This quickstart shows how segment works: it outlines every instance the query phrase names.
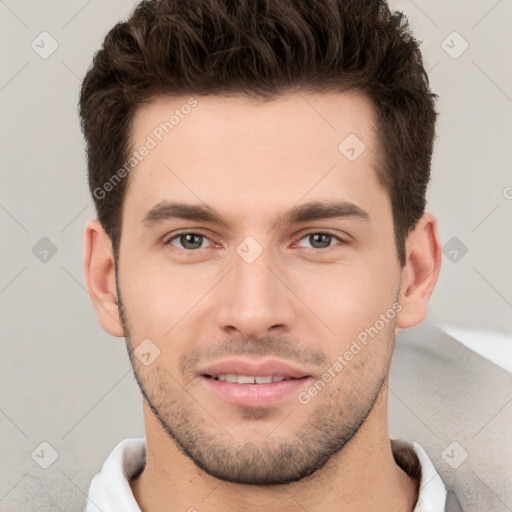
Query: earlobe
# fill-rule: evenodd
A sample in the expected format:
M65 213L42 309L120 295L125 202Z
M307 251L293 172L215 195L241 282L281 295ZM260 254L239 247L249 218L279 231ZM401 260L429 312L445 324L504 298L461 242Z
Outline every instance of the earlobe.
M87 225L85 229L84 258L84 271L91 300L96 311L100 323L105 331L116 337L123 337L124 335L117 304L117 295L114 259L110 238L98 220L92 220Z
M437 226L437 219L431 214L425 212L409 235L406 242L406 264L402 271L402 280L400 294L400 303L402 308L397 317L396 327L401 328L407 328L421 323L426 317L428 309L428 304L439 275L442 256Z

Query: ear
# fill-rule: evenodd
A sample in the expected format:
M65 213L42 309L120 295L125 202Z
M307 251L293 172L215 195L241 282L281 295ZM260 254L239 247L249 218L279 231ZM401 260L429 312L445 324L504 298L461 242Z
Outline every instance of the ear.
M123 337L124 333L117 304L117 295L114 260L111 241L109 237L98 220L92 220L87 225L85 229L84 271L91 300L96 311L100 323L104 330L115 337Z
M402 271L402 277L399 301L402 307L397 316L396 327L401 328L409 328L422 322L426 317L428 309L428 304L439 275L442 257L436 218L431 214L425 213L417 223L413 231L411 231L406 241L406 263Z

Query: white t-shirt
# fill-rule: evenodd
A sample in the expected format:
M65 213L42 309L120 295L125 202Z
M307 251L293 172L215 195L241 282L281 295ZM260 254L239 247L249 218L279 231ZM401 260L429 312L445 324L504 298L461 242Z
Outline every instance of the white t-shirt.
M129 482L134 474L139 473L145 460L145 451L146 445L145 438L130 438L122 441L116 446L104 463L100 472L93 477L88 493L87 502L84 512L141 512L132 492ZM406 440L397 440L403 443L407 443L415 451L421 466L421 476L419 497L414 512L444 512L447 491L443 482L426 453L420 445L412 441Z

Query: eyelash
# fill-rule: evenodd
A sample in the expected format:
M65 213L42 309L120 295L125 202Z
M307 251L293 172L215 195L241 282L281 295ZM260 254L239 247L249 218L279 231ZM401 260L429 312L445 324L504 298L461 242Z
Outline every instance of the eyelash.
M178 239L182 236L189 235L189 234L196 235L208 240L213 243L208 236L196 231L183 231L167 239L164 243L165 246L171 246L175 250L179 250L190 253L199 252L207 248L189 249L181 249L174 246L171 243L173 240ZM320 234L327 235L331 237L336 239L342 245L346 245L348 242L344 240L337 235L327 230L323 230L321 231L312 231L304 234L298 241L315 234ZM313 251L324 251L333 247L336 245L331 245L324 248L307 248Z

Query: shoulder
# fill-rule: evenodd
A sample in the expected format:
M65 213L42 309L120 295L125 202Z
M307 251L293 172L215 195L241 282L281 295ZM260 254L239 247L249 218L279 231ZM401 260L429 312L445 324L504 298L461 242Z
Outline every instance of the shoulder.
M455 493L464 512L479 512L483 510L501 510L505 507L512 508L512 442L509 433L512 429L512 375L465 346L454 338L431 324L423 324L417 327L398 332L391 366L389 384L389 425L391 437L415 440L424 448L447 487Z

